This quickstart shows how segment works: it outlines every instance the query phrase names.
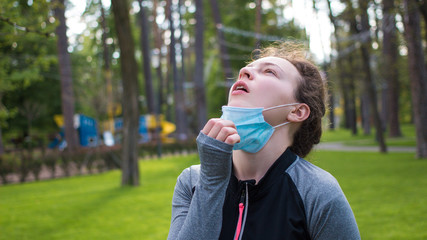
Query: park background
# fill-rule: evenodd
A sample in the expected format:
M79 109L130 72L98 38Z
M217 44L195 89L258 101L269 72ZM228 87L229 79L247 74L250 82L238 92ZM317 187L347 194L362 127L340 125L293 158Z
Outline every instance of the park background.
M353 209L363 239L427 239L427 194L425 173L427 168L427 78L425 54L427 35L427 2L423 0L306 0L302 1L280 0L231 1L201 0L76 1L50 0L0 0L0 218L0 239L165 239L169 228L172 194L176 178L184 168L198 163L195 138L207 119L220 116L221 106L226 104L228 89L254 49L279 41L295 41L305 45L310 51L309 56L322 70L329 89L328 111L324 119L324 134L320 144L306 159L333 174L339 181ZM65 21L77 17L79 21Z

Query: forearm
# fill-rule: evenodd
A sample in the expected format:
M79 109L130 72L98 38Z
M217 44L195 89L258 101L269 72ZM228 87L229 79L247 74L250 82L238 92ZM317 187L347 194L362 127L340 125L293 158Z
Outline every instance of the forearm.
M199 179L195 187L194 193L188 192L188 187L186 192L179 189L184 185L188 184L188 180L184 176L178 180L174 195L172 206L172 220L171 227L168 239L218 239L221 230L222 214L222 209L226 190L231 172L231 158L232 146L216 140L201 133L197 139L198 148L201 162Z

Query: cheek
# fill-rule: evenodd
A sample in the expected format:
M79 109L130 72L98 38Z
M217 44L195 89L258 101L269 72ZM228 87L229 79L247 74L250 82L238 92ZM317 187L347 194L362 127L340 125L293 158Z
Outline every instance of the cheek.
M294 98L293 95L294 97L293 91L294 93L293 86L290 84L281 82L279 83L266 83L261 86L260 86L259 90L263 93L264 96L268 96L269 98L275 102L277 102L280 104L290 103Z

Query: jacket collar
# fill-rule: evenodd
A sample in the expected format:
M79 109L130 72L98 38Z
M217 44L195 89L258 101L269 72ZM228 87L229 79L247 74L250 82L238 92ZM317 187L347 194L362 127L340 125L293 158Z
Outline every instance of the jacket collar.
M270 187L279 180L281 176L285 174L285 172L290 165L297 159L297 155L292 152L289 147L282 154L273 164L259 182L255 186L255 180L249 180L241 181L236 178L233 171L232 171L229 185L228 189L232 195L236 195L236 197L240 196L241 191L246 183L248 183L249 191L251 198L256 197L256 195L261 194L263 195L264 192L267 192Z

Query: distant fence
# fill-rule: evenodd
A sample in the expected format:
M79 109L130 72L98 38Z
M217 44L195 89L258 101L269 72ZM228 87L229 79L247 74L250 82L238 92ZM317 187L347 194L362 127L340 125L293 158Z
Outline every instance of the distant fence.
M37 148L33 149L16 149L0 156L0 176L2 184L17 182L35 181L63 177L96 173L110 170L120 168L122 163L121 156L121 145L109 146L101 146L89 148L81 148L73 152L54 150L49 150ZM192 152L196 150L196 145L195 141L182 142L163 144L161 146L161 154L173 154L185 152ZM156 156L159 152L158 144L152 143L139 144L138 151L139 157L151 157Z

